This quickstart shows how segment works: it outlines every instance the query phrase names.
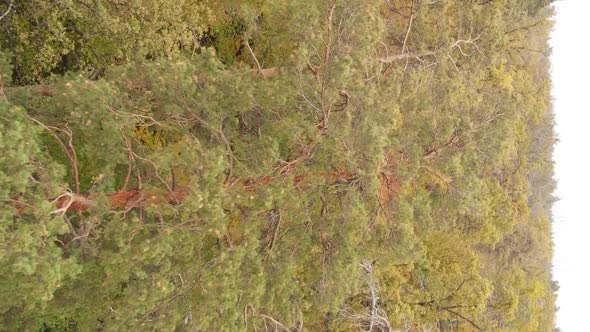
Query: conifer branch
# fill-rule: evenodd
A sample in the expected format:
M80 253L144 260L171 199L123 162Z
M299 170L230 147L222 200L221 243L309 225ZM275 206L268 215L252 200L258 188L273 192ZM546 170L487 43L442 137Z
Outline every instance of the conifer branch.
M70 162L73 179L74 183L75 193L78 194L80 193L80 183L79 178L78 163L76 151L73 145L73 133L71 129L65 124L66 129L56 128L58 127L49 126L29 115L25 113L25 116L48 131L51 135L65 152ZM63 133L68 137L67 146L62 140L56 133L56 131Z

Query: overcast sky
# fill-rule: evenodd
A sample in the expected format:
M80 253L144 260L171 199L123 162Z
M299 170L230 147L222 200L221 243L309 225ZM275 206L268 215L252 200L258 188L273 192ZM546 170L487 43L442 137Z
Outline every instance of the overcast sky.
M590 155L590 87L588 83L590 78L590 45L590 0L561 0L556 2L557 15L551 41L554 109L556 114L558 142L554 156L558 184L557 195L560 200L554 206L554 278L559 282L557 324L564 332L590 331L588 320L590 315L588 302L590 298Z

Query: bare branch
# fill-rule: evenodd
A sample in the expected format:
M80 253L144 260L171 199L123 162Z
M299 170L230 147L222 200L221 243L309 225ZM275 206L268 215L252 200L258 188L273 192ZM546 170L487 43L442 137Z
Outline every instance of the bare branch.
M15 0L11 0L6 11L0 16L0 21L6 17L8 15L12 8L14 1Z
M125 142L126 147L125 150L127 151L128 157L128 165L127 174L124 182L123 189L123 190L127 190L130 179L132 174L133 168L135 164L135 160L131 146L131 144L129 138L127 137L121 132L121 136L122 136Z
M281 225L282 221L282 214L280 210L276 208L270 211L271 223L269 230L272 234L270 239L267 244L268 250L266 254L266 258L270 257L270 254L274 247L277 240Z
M336 7L335 3L330 9L327 20L328 33L325 52L324 57L324 62L327 64L331 54L331 48L333 40L332 39L333 30L332 26L333 24L332 19L333 21L333 15Z
M415 2L416 1L412 0L412 5L410 11L410 16L407 29L406 32L403 42L402 49L402 54L406 52L407 48L407 43L410 33L413 21L414 21L414 10ZM406 58L406 62L404 67L404 71L406 71L408 67L409 63L409 58Z
M422 62L422 58L428 56L438 57L436 56L441 53L446 53L451 60L456 69L458 69L456 62L449 52L457 48L461 54L466 57L472 56L474 54L469 54L463 49L462 45L469 45L474 48L478 53L483 54L476 42L480 38L479 34L476 38L458 39L447 47L443 47L439 49L424 52L406 53L407 46L406 44L409 31L408 29L402 48L402 53L397 55L389 55L376 59L380 62L386 64L402 60L416 59L417 61Z
M247 304L244 309L244 321L245 327L244 331L248 331L248 309L250 309L251 315L257 317L264 318L265 330L268 331L267 320L274 324L274 331L279 331L279 329L286 332L302 331L303 323L302 317L300 321L299 326L291 329L288 328L283 324L271 316L261 313L251 304ZM253 324L254 331L258 328Z
M224 132L223 124L223 120L222 123L219 129L215 130L215 131L221 139L223 142L226 149L226 152L228 160L228 169L226 177L224 183L228 183L231 178L233 174L234 161L237 161L237 159L233 153L231 144Z
M36 123L42 127L50 133L62 148L68 157L70 161L72 173L74 180L74 185L75 191L78 195L80 192L80 187L78 167L78 162L76 153L75 149L73 145L73 133L71 129L65 124L66 129L56 128L58 127L49 126L34 118L29 115L26 115L30 120ZM62 140L55 132L55 131L64 133L68 138L67 146Z
M255 62L257 66L257 73L262 75L262 68L251 47L247 39L248 38L244 38L244 42L251 55Z
M379 62L387 64L387 63L391 63L397 61L412 58L419 59L426 56L432 56L437 54L437 52L433 51L425 51L427 52L413 53L407 53L395 55L392 55L384 57L378 58Z
M152 160L148 158L140 156L134 152L131 152L133 156L133 157L146 162L150 164L154 169L156 177L167 189L170 194L171 192L171 195L174 200L175 205L176 204L180 204L180 200L176 196L175 192L167 182L160 176L158 165Z
M477 329L479 331L483 331L483 329L470 319L464 316L458 312L447 308L445 310L461 318Z
M365 326L367 326L365 332L371 332L375 329L388 332L395 332L389 321L386 313L383 309L379 308L379 304L378 289L373 272L374 261L372 262L366 259L362 259L360 264L365 273L366 281L371 296L370 303L369 314L351 312L347 309L342 310L341 314L350 319L355 320Z
M59 195L53 202L60 207L49 214L57 214L61 216L64 216L66 212L72 208L74 204L78 204L80 206L95 207L96 203L86 197L69 192Z
M477 51L477 52L481 54L482 53L481 51L475 42L480 39L480 35L479 35L474 39L470 37L467 39L458 39L451 45L450 50L455 49L453 48L458 48L460 52L462 55L468 57L472 55L465 53L461 45L466 44L473 46Z
M160 127L164 127L164 125L157 121L154 117L146 115L135 113L126 114L118 111L113 108L109 106L109 111L110 111L120 117L134 119L132 118L136 118L140 120L141 126L146 127L154 126L155 125L159 125Z
M68 138L68 147L72 164L72 168L74 180L75 193L80 194L80 185L79 176L78 163L77 154L73 144L73 133L66 123L65 126L66 129L60 129Z

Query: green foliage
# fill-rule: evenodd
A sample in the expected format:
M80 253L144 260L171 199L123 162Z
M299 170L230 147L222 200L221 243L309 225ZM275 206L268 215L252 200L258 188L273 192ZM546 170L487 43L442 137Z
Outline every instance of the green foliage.
M0 53L0 189L0 291L8 299L0 304L0 330L110 331L133 330L224 331L277 329L348 331L390 325L392 329L427 330L551 331L555 309L554 288L548 266L551 258L550 213L553 187L551 153L554 140L545 52L550 13L545 1L437 1L418 5L410 1L206 1L135 0L123 3L110 1L15 1L14 10L0 25L7 34ZM81 200L61 211L67 196ZM259 73L259 67L274 67L275 76Z
M0 290L6 300L0 304L0 324L5 328L17 329L29 319L42 312L54 298L54 293L63 285L79 275L80 269L74 257L64 257L58 243L59 237L68 232L68 228L61 219L50 215L51 207L46 197L53 197L59 190L59 180L62 169L43 153L39 138L39 130L28 120L24 109L5 102L0 102L0 119L1 131L0 144L4 152L0 158L0 205L0 234L1 240L0 251L1 273Z
M99 75L108 65L125 63L131 60L170 56L182 51L193 52L199 45L199 40L205 29L211 13L202 1L198 0L169 1L165 0L137 0L121 2L109 1L16 1L11 15L0 23L8 38L2 40L2 48L14 52L15 76L18 82L25 83L37 81L54 72L63 73L68 70L78 70L89 71L91 76Z

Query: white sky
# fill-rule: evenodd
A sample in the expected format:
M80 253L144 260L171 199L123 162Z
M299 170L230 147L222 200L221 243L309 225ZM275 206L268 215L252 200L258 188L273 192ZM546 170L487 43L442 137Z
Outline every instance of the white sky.
M551 59L552 68L554 108L556 114L558 141L554 156L558 184L557 195L560 200L553 206L554 222L553 227L555 247L553 266L554 277L560 285L557 302L559 309L557 316L557 326L565 332L590 331L588 322L590 315L588 300L590 296L590 181L590 115L589 111L590 101L590 67L588 63L590 56L589 38L590 30L590 0L562 0L556 2L556 23L552 35L551 44L553 51Z

